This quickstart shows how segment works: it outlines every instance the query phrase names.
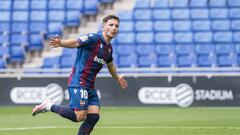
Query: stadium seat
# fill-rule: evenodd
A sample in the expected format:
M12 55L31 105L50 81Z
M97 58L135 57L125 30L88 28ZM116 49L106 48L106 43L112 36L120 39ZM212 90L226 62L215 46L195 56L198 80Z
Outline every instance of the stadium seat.
M65 18L65 11L63 10L59 11L55 10L51 11L49 11L48 14L48 21L53 22L64 22Z
M136 52L139 56L142 55L148 55L152 53L154 54L155 52L155 46L153 45L139 45L137 46L136 47Z
M228 6L231 7L238 7L239 9L240 4L240 0L227 0L228 2Z
M211 9L210 10L210 19L227 19L228 17L228 13L229 15L228 10L227 8L213 8Z
M192 30L195 31L210 31L211 29L211 22L208 20L196 20L192 21Z
M9 11L1 11L1 14L0 19L1 23L4 22L10 22L11 20L11 12Z
M79 11L82 12L83 10L83 2L85 1L81 0L67 0L66 3L66 8L69 10L75 11Z
M233 39L234 43L240 43L240 32L235 32L233 36Z
M190 32L176 32L174 36L174 39L176 43L181 43L179 44L184 43L192 43L193 39L193 34Z
M169 20L165 21L161 20L163 21L158 20L160 21L154 21L154 23L153 28L155 32L159 32L163 31L161 32L168 31L170 31L168 32L172 31L172 21L167 21Z
M18 21L21 22L19 21L23 22L27 22L29 19L29 12L27 11L13 11L12 16L12 21Z
M120 57L118 59L119 65L117 66L122 67L137 67L137 65L138 67L137 62L138 64L137 55L133 53L129 55L118 56Z
M216 32L215 31L214 36L213 38L215 43L231 43L233 40L233 36L232 32Z
M216 45L216 54L221 55L229 55L227 54L235 53L235 51L236 47L233 45Z
M73 65L75 61L75 57L73 56L62 56L60 59L60 68L72 68Z
M232 19L240 19L240 9L238 8L230 8L229 13L229 18Z
M169 6L169 0L154 0L153 4L153 8L168 8Z
M147 8L145 9L149 8L150 8L150 6L151 2L150 4L151 0L136 0L135 3L134 8L136 9Z
M150 9L135 9L133 13L133 17L136 21L141 20L151 20L152 18L152 10Z
M96 15L98 12L99 8L99 4L98 0L85 0L84 3L83 14L88 15Z
M191 21L186 20L188 21L184 20L180 20L176 21L173 21L173 30L176 31L191 31L192 25L191 26Z
M190 15L191 19L209 19L209 10L206 8L193 8L192 10L191 8Z
M171 0L169 3L171 8L187 8L188 6L189 0Z
M213 45L205 45L199 44L201 45L197 45L196 48L196 54L199 55L204 55L215 54L215 46Z
M190 55L186 55L178 56L177 65L179 67L195 67L197 62L197 57L193 54L188 54Z
M137 33L135 37L136 37L136 42L137 46L139 44L153 44L154 40L154 34L151 32L140 32L138 33Z
M136 21L135 24L135 28L136 32L152 32L153 30L153 25L152 21Z
M209 7L213 8L212 7L215 8L215 7L226 7L227 4L226 2L227 0L209 0ZM228 1L230 1L228 0ZM234 1L235 1L235 0Z
M14 0L13 5L13 10L28 10L29 8L29 0Z
M8 46L9 44L9 35L7 34L0 34L0 47L4 46Z
M135 46L131 45L118 45L117 48L117 54L120 55L128 55L135 54Z
M48 6L47 5L48 1L46 0L31 0L31 10L41 10L46 11Z
M9 10L11 10L11 6L12 2L11 0L1 0L0 3L1 7L0 5L0 11L5 10L11 11Z
M216 55L212 54L207 54L209 55L201 55L197 57L197 61L198 67L216 67L217 65L217 59Z
M30 11L30 21L33 22L45 22L46 24L48 14L49 13L45 11L41 11L33 10L35 11Z
M119 27L119 32L130 32L134 31L134 22L132 21L121 21L121 25Z
M173 33L171 32L159 32L155 34L155 40L156 44L172 44L173 42Z
M121 21L131 21L133 17L133 15L132 11L125 10L121 10L116 14L118 14L118 18L119 17Z
M135 34L132 32L121 32L120 34L119 32L116 38L117 41L115 41L119 44L135 44Z
M43 34L47 32L47 23L45 22L31 22L29 28L30 33L42 33Z
M3 69L7 67L7 63L5 59L0 58L0 69Z
M30 38L30 42L28 46L27 47L28 51L41 51L42 50L44 46L42 45L44 45L43 41L44 43L42 35L38 34L31 34L29 38Z
M52 22L48 23L48 30L47 28L48 32L47 35L48 33L48 37L56 36L57 35L61 35L62 33L62 31L63 27L61 22Z
M190 0L189 6L192 8L200 8L207 7L208 3L208 0Z
M240 31L240 20L232 20L231 23L231 29L234 31Z
M76 11L72 10L73 11L67 11L65 21L64 21L66 26L70 26L75 27L80 25L81 21L81 19L79 19L83 16L82 15L80 11Z
M175 54L175 46L171 45L157 45L156 48L156 52L159 56L162 55L171 55Z
M27 33L29 31L28 28L28 23L26 22L12 22L11 27L11 33Z
M0 54L0 58L4 58L5 59L9 57L10 53L9 50L10 52L9 47L4 46L0 46L0 51L1 49Z
M217 31L229 31L230 29L230 21L228 20L213 20L212 23L212 30Z
M12 63L23 63L25 59L25 52L26 54L24 47L20 46L12 46L10 49L10 53L9 62Z
M157 67L157 58L158 58L156 54L152 53L153 54L139 56L138 61L138 67Z
M176 65L176 56L172 54L170 55L164 55L158 56L158 66L161 67L175 67Z
M220 55L218 58L218 66L221 67L237 67L238 65L237 55L233 54L228 54L230 55Z
M156 9L152 10L152 16L153 20L167 20L171 19L171 10L169 9Z
M20 46L24 46L28 45L28 36L27 35L17 34L11 34L10 40L10 44L13 46L14 45Z
M42 68L58 68L59 67L60 57L61 56L57 56L53 57L45 57L43 61L43 63L41 67Z
M51 10L56 10L63 11L65 8L65 0L49 0L48 3L48 9Z
M69 56L76 55L77 51L77 49L69 48L63 48L62 52L62 56Z
M198 32L194 33L194 42L197 43L212 43L213 41L213 36L212 32L206 32L208 31L204 32Z
M172 19L189 19L190 17L190 13L188 9L186 8L184 9L173 9L172 12Z
M191 45L177 45L176 48L176 52L178 56L183 55L187 55L196 53L195 52L195 46Z
M0 25L0 33L9 33L10 31L10 23L8 22L1 22Z

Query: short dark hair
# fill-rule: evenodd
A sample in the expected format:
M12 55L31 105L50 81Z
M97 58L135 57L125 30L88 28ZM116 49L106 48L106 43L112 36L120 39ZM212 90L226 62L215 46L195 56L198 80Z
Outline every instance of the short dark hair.
M109 15L103 18L103 23L106 23L108 20L113 19L118 20L119 23L120 21L119 17L118 17L115 15Z

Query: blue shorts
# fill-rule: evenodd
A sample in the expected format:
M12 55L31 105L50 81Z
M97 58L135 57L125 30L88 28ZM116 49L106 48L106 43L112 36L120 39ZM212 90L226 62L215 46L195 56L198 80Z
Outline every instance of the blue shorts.
M70 108L74 109L75 110L87 110L88 108L88 106L95 105L100 107L99 100L97 93L97 91L93 89L92 90L90 89L83 89L80 87L69 87L68 89L70 97L70 105L69 103Z

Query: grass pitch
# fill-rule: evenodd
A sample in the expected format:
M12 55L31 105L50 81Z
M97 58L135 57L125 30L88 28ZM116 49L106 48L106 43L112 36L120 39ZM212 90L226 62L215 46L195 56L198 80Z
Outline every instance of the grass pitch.
M240 135L240 108L193 108L161 107L101 107L101 118L91 135ZM0 135L76 135L79 127L80 123L74 123L68 120L62 118L55 114L51 113L40 114L35 117L31 116L32 107L0 107Z

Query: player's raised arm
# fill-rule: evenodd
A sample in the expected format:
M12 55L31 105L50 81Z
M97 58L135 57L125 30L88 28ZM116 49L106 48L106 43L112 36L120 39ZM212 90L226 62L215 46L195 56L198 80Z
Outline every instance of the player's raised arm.
M77 41L78 40L72 39L63 40L58 36L54 37L49 39L49 43L51 48L63 47L68 48L74 48L79 47L79 45Z
M109 72L112 76L118 83L122 89L126 89L128 86L127 81L122 77L124 76L119 76L117 73L116 67L115 66L113 62L111 62L107 64L107 67Z

